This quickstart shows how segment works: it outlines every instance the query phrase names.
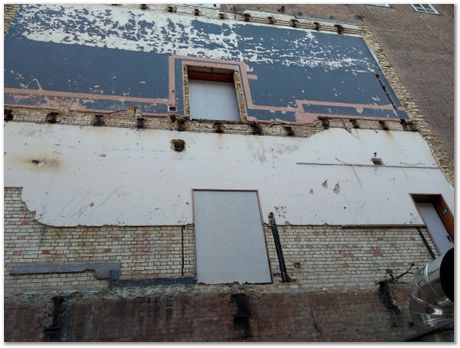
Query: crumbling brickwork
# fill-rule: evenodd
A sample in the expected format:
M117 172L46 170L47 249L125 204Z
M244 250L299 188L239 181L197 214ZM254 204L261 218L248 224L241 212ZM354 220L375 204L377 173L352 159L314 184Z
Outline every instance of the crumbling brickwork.
M6 298L5 303L5 341L211 341L297 341L301 342L376 341L399 341L413 332L407 310L409 287L403 283L393 283L391 287L392 298L402 312L395 320L379 300L376 289L348 291L308 292L297 289L285 289L281 292L267 286L241 286L235 285L180 287L134 288L93 293L75 293L62 296L58 303L54 294L39 294Z
M134 110L131 109L114 113L102 114L87 112L83 112L61 109L52 110L18 107L9 107L4 110L10 110L13 118L12 121L21 122L47 123L47 115L51 112L57 112L56 120L56 124L83 126L94 126L96 119L96 115L102 115L102 119L105 127L114 127L137 128L137 122L134 116ZM313 124L292 124L277 122L257 122L262 130L261 135L280 136L284 136L291 135L299 137L308 137L327 128L343 128L349 130L353 128L386 130L415 131L411 126L404 126L399 122L390 121L386 122L382 122L374 120L357 120L354 123L347 119L330 119L325 127L324 122L318 121ZM145 116L144 120L143 129L182 130L193 132L216 132L218 129L215 124L219 124L222 133L231 134L254 134L254 130L251 126L251 122L229 122L202 120L192 120L178 116L173 115L171 116ZM288 134L286 127L290 127L293 131L293 134ZM178 124L182 122L181 126Z
M386 55L370 30L367 30L363 36L369 46L377 57L385 74L386 77L411 120L413 120L418 131L425 139L429 145L434 157L450 184L454 185L454 168L451 156L448 152L446 145L436 135L433 127L427 122L426 118L421 112L409 90L405 86L394 66L390 62Z
M403 273L412 262L418 267L429 261L430 257L415 228L403 227L346 228L330 226L279 226L281 241L291 283L281 283L278 262L269 226L264 227L274 284L264 285L229 285L219 286L203 285L140 287L108 290L110 282L94 278L93 272L26 275L8 275L11 266L23 263L98 261L110 260L121 262L121 279L140 279L194 275L194 247L193 226L184 226L184 264L181 260L180 227L125 227L117 226L59 228L38 224L21 199L21 188L5 188L5 278L7 341L23 340L158 341L230 341L234 340L257 341L382 341L400 340L411 332L407 309L411 277L402 278L391 286L392 295L401 311L396 323L379 299L377 282L386 278L386 269L391 269L396 274ZM53 296L64 296L64 309L61 314L59 334L51 337L45 329L49 326L54 307ZM238 308L232 301L232 295L242 293L247 297L250 314L246 319L234 319ZM20 333L22 327L28 332L25 336ZM424 231L433 249L432 242Z
M4 4L4 33L6 32L13 19L17 9L18 5L8 4Z
M92 272L76 273L21 275L8 275L12 265L31 263L66 263L116 261L121 263L122 279L189 276L195 274L194 251L194 239L192 226L161 226L129 227L115 226L66 228L46 226L35 221L33 212L28 211L21 199L21 188L5 188L5 232L4 236L5 254L5 293L19 293L23 291L41 290L98 289L109 286L107 281L95 279Z
M45 289L99 288L109 286L107 281L95 279L90 272L32 275L8 275L11 266L26 263L66 263L116 261L121 263L121 279L195 276L194 225L178 226L157 226L135 227L112 226L94 227L55 227L43 225L34 220L34 213L28 211L20 196L21 188L5 188L5 291L13 293L36 289ZM311 290L354 288L372 288L385 274L386 268L400 274L413 263L419 268L431 259L415 227L363 227L343 228L339 226L278 226L288 272L293 280L289 286L300 287ZM265 226L265 235L275 285L281 283L278 261L270 228ZM430 242L432 250L436 250L425 230L425 238Z

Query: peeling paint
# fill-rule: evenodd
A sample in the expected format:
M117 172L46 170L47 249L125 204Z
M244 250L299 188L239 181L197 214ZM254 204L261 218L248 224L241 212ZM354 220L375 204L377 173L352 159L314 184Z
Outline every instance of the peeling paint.
M9 105L42 105L55 108L69 108L73 110L118 110L136 106L144 113L159 114L168 112L168 105L174 106L178 114L187 115L187 102L182 94L182 84L179 64L169 65L171 56L181 56L198 59L210 59L244 64L251 77L242 81L244 93L253 97L240 101L247 104L248 116L261 120L281 120L289 122L313 119L308 116L321 114L364 117L406 118L405 112L399 109L400 105L363 38L309 30L274 26L230 20L222 21L202 17L103 5L43 5L30 4L21 6L7 34L5 44L5 102ZM334 107L326 107L322 102L339 103ZM40 70L33 70L34 64L41 66ZM307 100L317 102L312 104L302 102ZM175 73L177 80L170 80Z

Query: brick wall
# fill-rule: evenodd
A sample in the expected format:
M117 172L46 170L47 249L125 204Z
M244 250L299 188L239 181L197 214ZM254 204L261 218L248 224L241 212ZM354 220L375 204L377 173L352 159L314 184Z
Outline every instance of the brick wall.
M408 311L411 275L407 275L391 285L391 294L402 313L395 321L379 300L377 282L384 279L388 268L398 274L405 271L412 262L419 268L431 258L414 227L279 226L280 236L289 275L293 282L281 284L278 262L270 229L264 226L274 284L266 285L219 285L155 286L108 289L108 281L95 278L94 272L21 275L9 275L12 265L31 263L64 263L98 261L117 261L121 263L121 279L143 279L161 277L177 277L195 274L194 225L129 227L115 226L62 228L43 225L34 220L34 213L27 210L21 199L21 188L5 188L5 234L5 337L7 341L150 341L398 341L412 333ZM377 56L393 88L431 146L435 157L452 183L453 171L442 147L427 125L373 36L364 30L366 40ZM15 122L45 122L48 111L59 111L58 124L93 125L95 114L69 110L64 106L55 110L10 107ZM113 127L136 127L133 109L104 115L105 125ZM174 118L160 116L145 118L145 128L177 130L178 125ZM187 121L184 128L189 131L215 132L215 123L211 121ZM309 136L324 129L320 121L311 125L291 125L296 136ZM254 130L246 123L223 123L225 133L251 134ZM286 136L285 124L261 124L265 135ZM378 121L358 120L360 128L383 129ZM351 129L354 125L348 120L330 120L329 126ZM5 29L14 14L14 6L5 10ZM401 123L385 122L390 130L403 130ZM434 246L425 229L423 233L434 251Z
M4 4L4 32L5 34L7 30L13 19L15 14L18 7L18 5L12 4Z
M339 226L278 226L285 262L289 276L294 279L296 286L311 290L354 289L366 289L373 288L378 281L384 279L386 269L391 269L397 274L403 273L413 262L415 269L421 267L431 260L431 256L422 241L416 228L410 227L363 227L343 228ZM270 228L266 227L265 231L272 271L275 275L274 279L275 283L280 283L281 279L277 257ZM434 253L438 253L426 230L421 230ZM400 280L404 282L410 282L412 278L408 277Z
M17 341L202 341L283 341L321 342L358 341L401 341L413 332L407 310L409 285L396 283L391 285L391 295L402 312L395 321L380 302L376 289L348 291L308 292L297 289L287 289L281 292L266 286L214 286L135 288L95 293L75 293L57 297L52 294L37 294L5 299L5 338L6 342Z
M5 256L5 293L14 293L26 291L55 289L60 290L107 288L108 282L104 280L97 280L92 272L26 275L8 275L12 265L35 263L63 263L117 261L121 263L121 279L191 276L195 274L193 226L129 227L111 226L62 228L43 225L34 220L34 213L28 211L21 199L21 188L5 188L4 194L5 204L4 236Z
M280 279L279 268L270 228L265 226L266 239L273 277L273 284L263 285L209 285L137 286L109 289L109 281L96 279L93 272L22 275L9 275L10 266L25 263L100 261L121 261L121 279L151 279L157 277L177 277L195 274L193 226L171 226L125 227L117 226L61 228L42 225L34 220L34 213L28 211L21 199L21 188L5 188L5 290L6 340L11 341L83 340L134 341L233 341L398 341L412 333L408 305L412 278L409 274L390 286L392 297L402 312L395 321L379 300L377 283L385 278L388 267L398 274L406 270L412 262L418 267L429 261L430 257L415 228L397 227L278 226L288 271L293 282L283 284ZM182 262L181 234L184 230L184 261Z
M97 113L73 111L69 110L53 110L18 107L8 107L4 110L12 110L13 122L23 122L46 123L47 114L52 111L59 112L56 123L65 125L86 126L93 126ZM219 123L223 133L232 134L253 134L254 130L248 122L234 122L199 120L190 120L186 118L184 125L186 131L197 132L217 132L216 123ZM289 126L297 137L308 137L325 129L321 122L306 125L257 122L262 130L262 135L277 136L286 136L288 133L285 127ZM380 130L385 129L396 131L403 131L405 127L398 122L391 121L382 123L374 120L356 120L355 126L350 120L344 119L330 119L327 128L341 128L349 130L357 126L362 129L376 129ZM102 115L106 127L136 128L136 120L134 116L134 112L132 109ZM184 119L179 117L159 116L145 116L144 129L178 130L178 125L177 120ZM412 131L409 126L406 131Z
M108 287L108 281L95 279L92 272L26 275L9 275L12 265L35 263L67 263L115 261L121 263L121 279L136 279L190 276L195 276L194 225L176 226L157 226L135 227L113 226L91 227L54 227L41 224L34 220L34 213L29 211L22 201L20 188L5 188L5 231L4 235L5 257L5 293L20 293L25 291L55 289L65 290L78 289L98 289ZM310 290L345 289L372 289L378 281L384 278L386 269L391 269L396 273L402 273L413 263L419 268L431 259L415 227L363 227L343 228L339 226L287 226L278 226L287 269L293 281L288 287L295 288L301 287ZM278 261L270 228L265 225L265 236L275 286L282 286ZM424 231L425 236L435 250L429 235Z

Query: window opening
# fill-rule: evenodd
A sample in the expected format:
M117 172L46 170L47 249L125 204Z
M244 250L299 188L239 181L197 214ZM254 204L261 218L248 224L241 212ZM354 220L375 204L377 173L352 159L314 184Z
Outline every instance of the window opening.
M229 121L241 121L234 80L234 70L205 67L188 66L188 75L190 114L190 119L199 119Z
M435 14L439 14L439 12L430 4L412 4L411 6L413 7L416 12L423 13Z
M453 242L454 238L454 219L451 212L441 195L426 195L414 194L412 196L418 211L426 226L440 254L442 254L454 246Z

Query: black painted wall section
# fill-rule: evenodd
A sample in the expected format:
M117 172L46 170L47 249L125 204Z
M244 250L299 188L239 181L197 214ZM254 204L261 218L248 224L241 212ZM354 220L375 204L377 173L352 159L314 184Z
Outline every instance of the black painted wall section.
M85 110L115 111L135 106L147 114L168 114L168 105L175 104L175 114L184 114L182 61L188 56L203 62L239 64L242 76L247 83L243 84L249 116L262 120L302 121L303 117L314 115L331 115L361 117L407 118L394 93L389 86L372 54L361 37L231 21L221 21L183 15L101 6L22 5L11 25L5 39L5 104L51 107L63 106ZM175 92L170 100L171 76L174 76ZM174 64L170 64L169 56L174 56Z

